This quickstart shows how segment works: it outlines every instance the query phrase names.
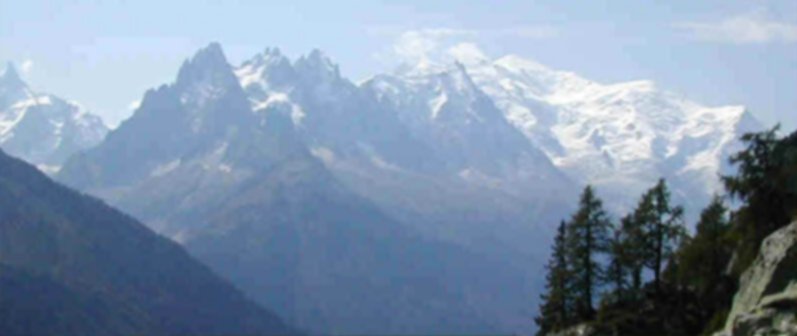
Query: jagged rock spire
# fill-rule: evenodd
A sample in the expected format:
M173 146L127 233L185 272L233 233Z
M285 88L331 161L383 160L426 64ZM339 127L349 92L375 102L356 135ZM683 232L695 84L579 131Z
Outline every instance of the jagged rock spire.
M13 62L8 62L4 71L2 75L0 75L0 85L7 87L18 87L25 86L25 84L20 77Z
M177 81L178 86L190 85L192 83L210 81L218 84L227 85L237 82L237 81L219 43L214 42L201 49L192 57L184 62L179 71Z

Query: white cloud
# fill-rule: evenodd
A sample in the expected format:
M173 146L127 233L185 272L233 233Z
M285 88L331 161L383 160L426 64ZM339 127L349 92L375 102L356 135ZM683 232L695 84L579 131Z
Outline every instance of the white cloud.
M433 29L427 29L406 31L400 34L393 46L393 52L400 58L406 61L411 62L427 61L439 55L433 55L439 52L444 44L450 43L452 38L461 38L467 36L472 36L474 32L467 30L463 30L447 28L435 28Z
M32 69L34 65L33 61L29 59L27 59L22 62L20 67L21 71L25 74L28 74Z
M512 37L520 39L547 39L557 35L557 30L550 26L520 26L507 28L482 30L446 28L430 28L404 31L398 34L391 51L392 56L398 58L401 62L410 64L439 61L453 58L465 63L479 61L488 57L472 42L481 39L490 39L498 37ZM391 30L387 29L372 29L373 34L382 34ZM378 53L376 57L382 59L389 58L382 53Z
M763 12L757 11L751 13L735 16L712 22L689 22L675 23L675 27L686 31L694 38L698 40L713 42L741 44L759 44L775 42L790 43L797 42L797 24L773 20Z
M489 58L479 47L472 43L467 42L463 43L460 43L453 46L447 50L447 54L453 58L465 64L476 64L488 60Z

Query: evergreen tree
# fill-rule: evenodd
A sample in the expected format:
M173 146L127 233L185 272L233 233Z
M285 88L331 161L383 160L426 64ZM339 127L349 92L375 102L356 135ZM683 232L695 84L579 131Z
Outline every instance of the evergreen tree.
M630 283L629 293L631 297L640 298L642 289L642 273L647 257L647 251L645 241L646 237L643 228L643 223L639 218L640 210L636 210L621 219L620 229L621 231L622 247L625 259L625 264L628 269L628 274L631 278ZM638 207L645 207L641 205Z
M733 280L724 272L733 253L734 244L729 238L730 224L727 217L727 210L720 197L715 196L711 203L703 210L696 228L695 236L686 243L678 252L677 282L693 292L707 308L706 316L710 316L724 304L729 303L734 291Z
M606 272L606 278L608 282L612 287L612 298L614 302L619 302L627 297L628 288L629 260L628 249L629 243L623 232L622 227L619 227L614 230L610 243L609 250L609 261Z
M534 319L539 328L538 335L544 335L549 332L559 330L568 326L571 322L570 303L572 301L569 289L569 278L565 247L566 239L566 225L563 220L558 228L553 247L551 258L546 266L547 271L546 280L546 288L547 292L541 296L542 302L539 316Z
M738 170L736 176L723 176L722 180L730 196L745 203L735 214L734 232L740 244L737 250L738 259L734 268L737 275L745 269L755 257L762 240L777 229L787 224L797 216L797 131L782 139L777 138L778 125L770 130L758 133L749 133L742 136L742 141L746 144L746 148L730 158L730 163L738 166Z
M594 296L604 274L601 265L596 259L598 254L608 252L611 224L603 208L601 200L597 198L591 186L587 186L581 196L578 210L572 217L567 226L567 254L572 268L574 299L574 311L577 321L591 320L596 314L592 303Z
M682 221L683 213L683 207L670 205L670 193L663 178L657 184L643 195L639 207L635 213L636 220L640 221L644 231L645 237L644 241L647 248L645 265L652 270L654 278L654 288L656 296L661 293L661 273L665 264L672 256L679 241L685 234Z

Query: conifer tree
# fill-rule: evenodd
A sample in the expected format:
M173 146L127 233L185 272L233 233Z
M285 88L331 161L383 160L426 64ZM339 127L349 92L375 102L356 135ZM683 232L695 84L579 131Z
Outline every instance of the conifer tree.
M792 220L797 218L797 131L784 138L778 138L777 133L780 126L776 126L770 130L758 133L749 133L742 136L742 141L746 144L746 148L732 156L729 161L738 167L736 175L722 177L723 183L730 196L745 203L735 214L734 231L739 241L737 252L738 260L734 266L737 274L744 270L755 257L762 240L780 227L786 225Z
M636 218L644 229L646 249L646 266L652 270L654 278L654 288L657 296L661 291L661 273L665 264L672 256L676 246L685 233L682 220L683 214L683 208L679 206L671 206L670 201L670 193L663 178L658 183L644 194L635 214Z
M628 274L630 278L630 283L629 294L633 297L637 298L641 295L642 285L642 274L648 252L646 246L645 239L646 239L642 222L639 218L640 211L636 210L621 219L620 226L622 247L625 259L625 264L628 270Z
M715 196L711 203L703 210L696 228L695 236L684 245L678 252L678 262L677 281L693 292L710 311L707 313L712 314L733 295L732 279L724 273L733 253L734 245L728 234L730 230L730 224L727 217L727 209L720 197Z
M630 270L629 265L628 246L628 242L621 227L614 229L613 235L610 242L609 251L609 261L606 272L606 279L612 287L613 295L612 299L616 302L622 301L627 295L628 275Z
M552 250L552 255L546 266L547 271L546 280L546 288L547 292L541 296L542 302L539 316L534 319L539 328L538 335L544 335L549 332L559 330L568 326L571 318L570 306L571 300L568 269L565 246L566 240L566 225L563 220L559 225Z
M601 200L597 198L591 186L587 186L582 193L579 204L579 208L568 223L567 230L567 251L568 259L572 268L574 299L574 311L577 321L591 320L595 314L592 302L597 288L601 283L601 279L604 275L601 265L596 259L598 254L607 252L609 245L609 233L611 224L603 208Z

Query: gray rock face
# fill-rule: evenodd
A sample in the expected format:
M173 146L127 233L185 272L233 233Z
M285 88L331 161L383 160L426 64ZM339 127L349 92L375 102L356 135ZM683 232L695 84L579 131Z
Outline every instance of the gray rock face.
M732 308L723 331L714 335L719 336L764 335L797 335L797 221L777 231L765 239L755 262L742 276L740 280L740 288L735 297Z

